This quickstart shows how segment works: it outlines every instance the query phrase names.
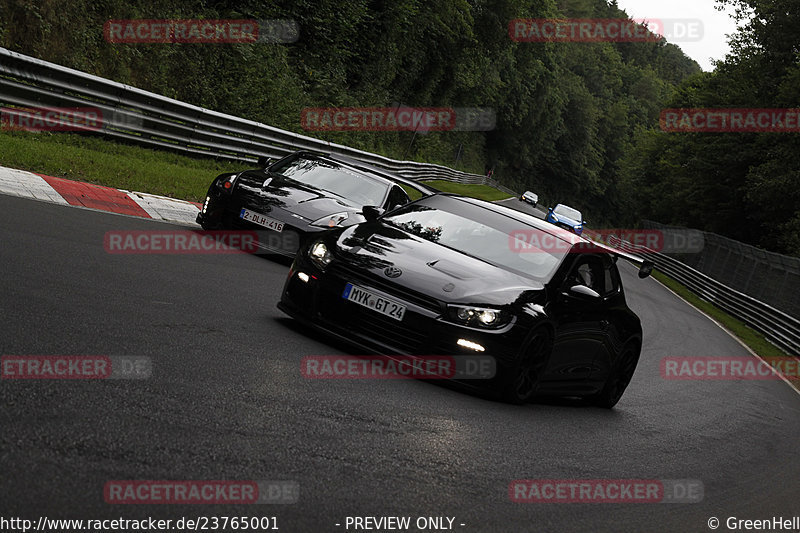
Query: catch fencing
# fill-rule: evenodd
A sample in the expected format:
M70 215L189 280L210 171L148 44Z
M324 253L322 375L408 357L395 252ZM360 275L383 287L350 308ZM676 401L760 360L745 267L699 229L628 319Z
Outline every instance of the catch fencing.
M665 225L650 221L642 221L646 230L660 230L666 235L691 233L702 235L702 248L691 253L658 252L626 243L615 243L622 249L639 255L652 261L657 269L684 285L705 300L709 301L754 329L764 334L766 338L792 355L800 356L800 287L800 259L765 251L716 234Z

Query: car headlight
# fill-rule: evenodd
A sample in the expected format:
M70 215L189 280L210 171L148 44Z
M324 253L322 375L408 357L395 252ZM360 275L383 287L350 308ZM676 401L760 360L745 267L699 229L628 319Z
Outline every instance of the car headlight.
M321 218L311 223L312 226L325 227L333 228L334 227L341 227L343 222L345 222L349 217L349 212L342 212L326 216Z
M496 329L505 326L510 320L510 316L504 311L497 309L474 307L470 306L448 305L448 311L450 319L455 322L470 326L491 329Z
M321 240L312 245L309 251L309 257L314 264L321 269L323 269L329 265L332 260L332 256L326 245Z

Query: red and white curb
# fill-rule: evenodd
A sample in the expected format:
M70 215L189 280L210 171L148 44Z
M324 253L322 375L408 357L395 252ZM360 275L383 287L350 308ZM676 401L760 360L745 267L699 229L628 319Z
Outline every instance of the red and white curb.
M137 192L133 192L81 182L73 181L0 166L0 193L65 205L77 206L109 212L196 226L195 219L202 205L196 203Z

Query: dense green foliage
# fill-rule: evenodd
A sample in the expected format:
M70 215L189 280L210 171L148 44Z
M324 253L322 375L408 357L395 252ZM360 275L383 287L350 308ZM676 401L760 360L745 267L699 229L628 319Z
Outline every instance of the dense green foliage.
M495 176L511 187L536 191L544 204L567 203L581 209L596 225L617 221L623 208L619 162L631 151L635 134L656 124L659 112L678 84L701 69L675 46L664 42L636 43L524 43L511 40L507 25L513 18L582 17L613 18L626 17L614 1L596 0L245 0L238 2L191 0L0 0L0 43L7 48L220 111L258 120L287 130L300 131L300 111L307 106L390 106L395 103L417 106L488 107L496 111L497 127L491 132L389 133L329 133L312 135L394 157L434 162L481 174L493 168ZM292 19L299 23L300 39L294 44L110 44L104 40L103 25L106 20L139 18Z
M800 136L796 133L666 133L654 128L639 133L634 148L628 152L622 163L622 181L624 189L632 191L630 204L634 218L647 217L666 223L681 224L716 232L776 251L800 256ZM676 108L800 108L800 3L795 0L716 0L722 5L735 6L742 29L732 41L732 52L725 60L718 63L713 73L706 73L687 79L665 107Z

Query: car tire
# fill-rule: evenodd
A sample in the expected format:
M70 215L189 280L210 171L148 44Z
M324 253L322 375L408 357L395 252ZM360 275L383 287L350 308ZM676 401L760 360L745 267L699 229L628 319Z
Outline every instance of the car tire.
M224 229L223 222L220 217L211 217L207 215L200 221L200 226L205 230L211 231L216 230L220 230Z
M207 221L203 221L200 225L204 231L205 230L210 231L217 230L221 229L221 224L217 222L218 223L211 223Z
M624 345L605 384L600 392L587 398L592 405L609 409L614 407L620 400L631 380L637 366L640 354L640 348L638 342L634 341L630 341Z
M549 360L553 347L553 335L550 329L543 327L537 327L529 336L521 356L508 369L504 370L500 380L500 395L503 401L514 404L523 404L531 400L538 389L541 378Z

